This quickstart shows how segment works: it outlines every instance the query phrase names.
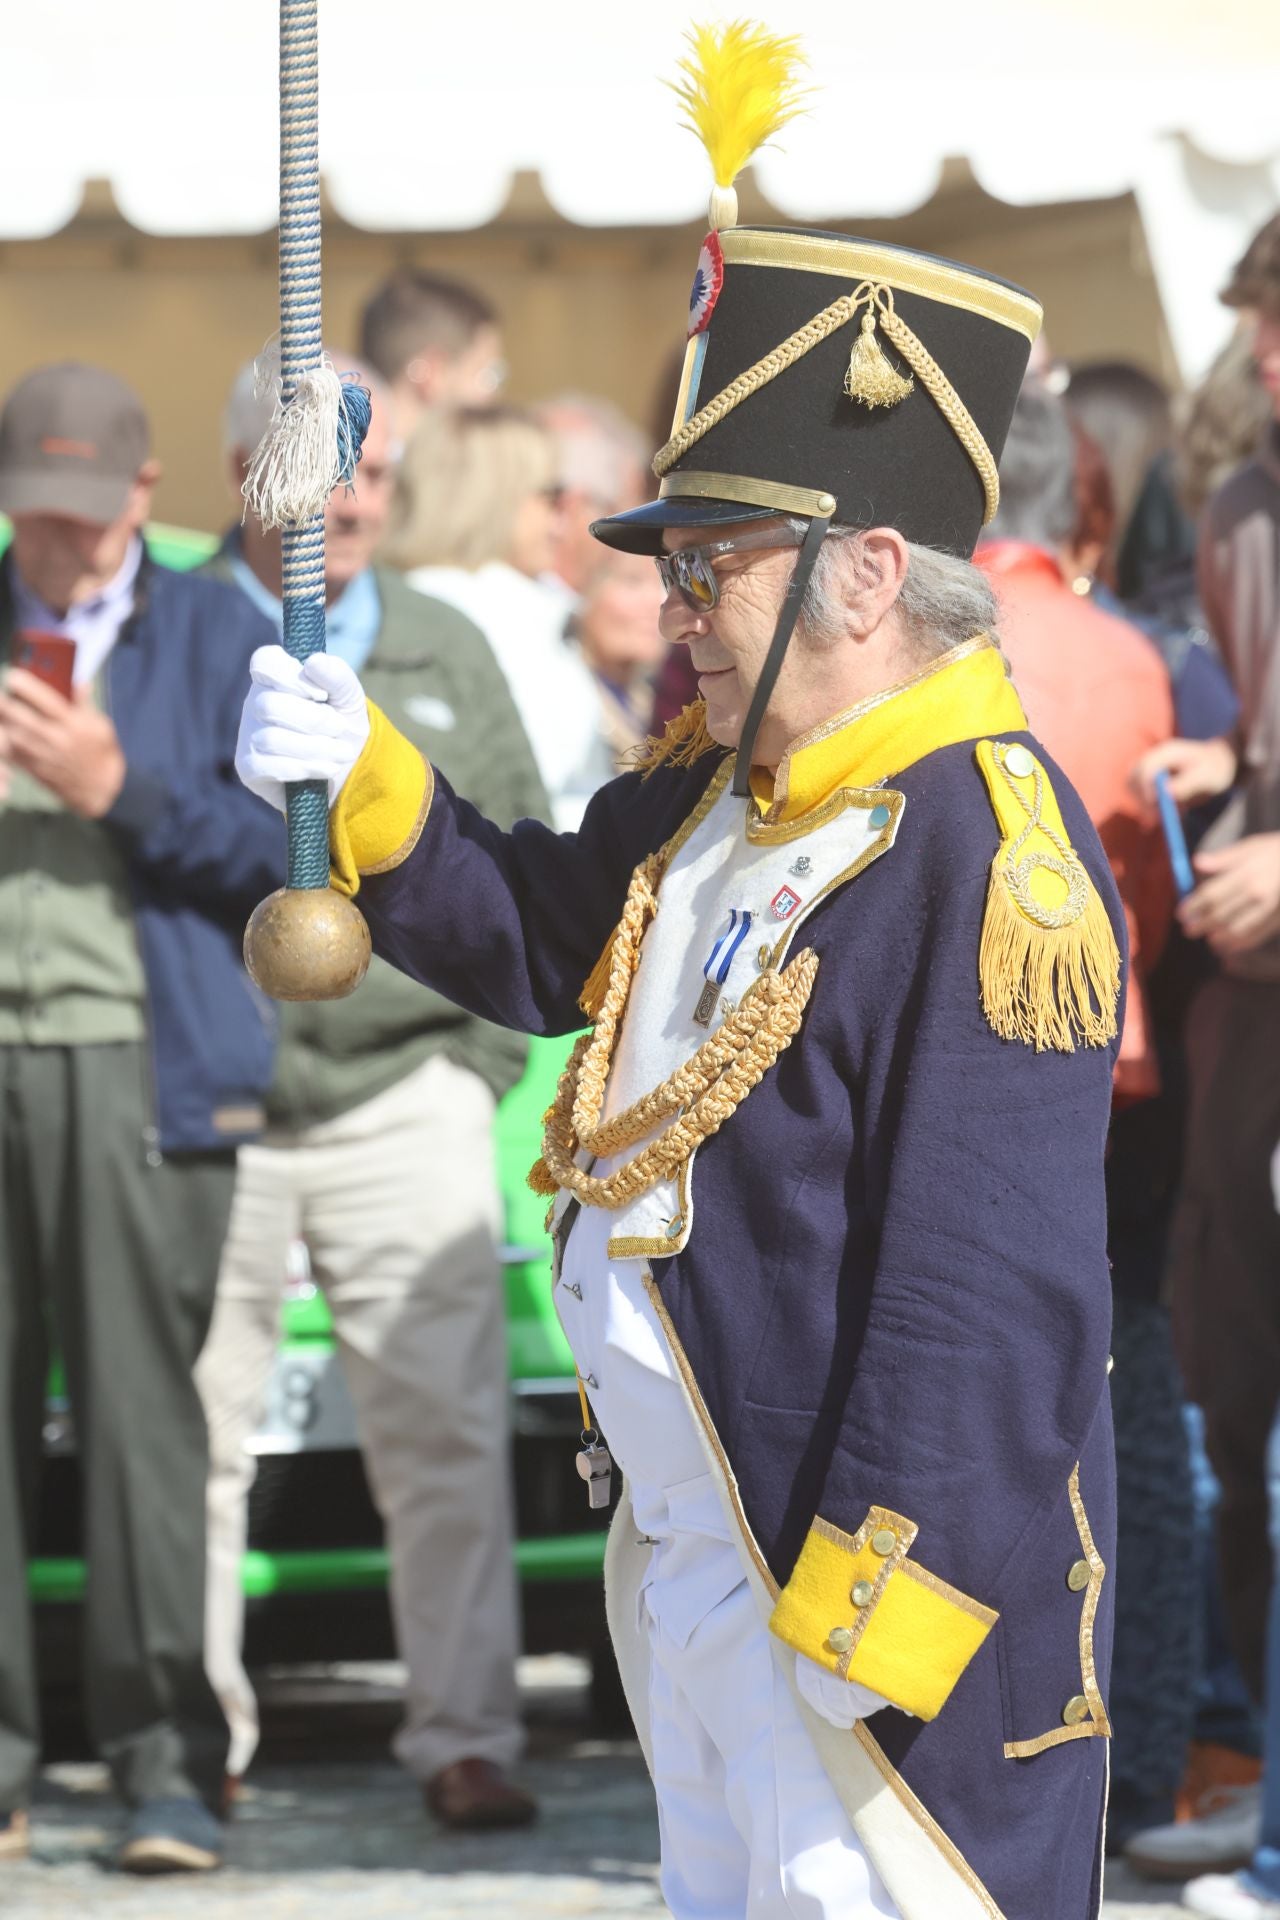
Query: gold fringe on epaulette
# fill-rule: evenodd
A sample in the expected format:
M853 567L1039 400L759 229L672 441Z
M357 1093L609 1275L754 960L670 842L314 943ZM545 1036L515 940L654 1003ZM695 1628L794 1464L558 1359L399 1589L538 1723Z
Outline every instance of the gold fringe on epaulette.
M646 777L660 766L687 767L718 745L707 728L705 702L700 698L684 707L680 715L668 722L662 735L650 738L634 752L633 769L642 771Z
M1044 1050L1073 1053L1078 1042L1091 1047L1105 1047L1117 1034L1116 1011L1120 986L1120 956L1106 908L1081 866L1085 897L1080 913L1067 924L1048 924L1029 918L1016 902L1010 884L1010 848L1006 843L993 860L979 952L979 970L984 1014L997 1035Z

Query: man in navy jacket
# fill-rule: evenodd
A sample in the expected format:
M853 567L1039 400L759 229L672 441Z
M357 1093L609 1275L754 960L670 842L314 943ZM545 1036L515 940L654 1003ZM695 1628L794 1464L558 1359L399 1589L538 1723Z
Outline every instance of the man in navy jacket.
M236 782L232 765L241 688L249 656L273 631L239 594L210 581L173 573L149 560L140 537L158 470L140 403L122 382L97 368L69 365L41 369L18 384L0 417L0 505L13 519L13 544L0 575L0 937L0 1372L11 1385L0 1416L0 1863L27 1850L26 1806L40 1746L25 1576L50 1328L66 1367L84 1480L84 1539L89 1568L85 1672L90 1730L133 1814L120 1864L139 1871L216 1866L226 1727L202 1670L206 1432L191 1372L208 1324L232 1191L236 1144L256 1132L273 1057L273 1014L248 981L238 952L246 915L283 874L281 823ZM74 646L72 694L37 672L31 635L52 636Z
M328 780L333 885L359 894L378 953L472 1011L536 1033L568 1033L589 1016L550 1111L532 1184L551 1200L559 1255L553 1296L583 1383L585 1432L577 1469L599 1505L615 1460L627 1480L605 1561L610 1627L659 1802L663 1895L676 1920L746 1914L768 1920L1089 1920L1100 1904L1114 1524L1103 1157L1121 994L1122 917L1103 854L1078 799L1035 741L990 630L994 602L968 560L999 499L997 463L1041 313L1031 296L974 270L849 236L724 227L707 237L694 284L684 379L654 501L595 524L606 545L654 556L666 589L662 631L691 652L701 694L638 769L602 789L571 836L526 821L504 834L456 796L336 660L257 656L238 755L243 778L279 806L289 780Z

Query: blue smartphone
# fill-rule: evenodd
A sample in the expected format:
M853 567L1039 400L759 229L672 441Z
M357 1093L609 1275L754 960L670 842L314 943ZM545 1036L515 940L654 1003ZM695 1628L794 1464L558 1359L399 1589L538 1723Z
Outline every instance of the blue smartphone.
M1185 898L1195 887L1196 881L1189 857L1181 816L1170 790L1168 772L1161 771L1154 777L1161 824L1167 848L1178 898Z

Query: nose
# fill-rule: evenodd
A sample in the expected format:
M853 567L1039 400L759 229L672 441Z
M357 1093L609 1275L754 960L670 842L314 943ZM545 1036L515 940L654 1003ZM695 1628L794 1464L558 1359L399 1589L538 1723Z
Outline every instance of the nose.
M710 625L708 617L691 609L674 585L667 590L659 612L658 625L663 638L670 644L692 644L693 639L709 633Z

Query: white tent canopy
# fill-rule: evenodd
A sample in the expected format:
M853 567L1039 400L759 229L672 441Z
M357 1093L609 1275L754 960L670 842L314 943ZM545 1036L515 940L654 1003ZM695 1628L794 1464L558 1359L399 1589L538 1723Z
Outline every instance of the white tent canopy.
M930 199L947 156L964 156L989 194L1023 206L1135 191L1139 198L1178 351L1188 373L1198 372L1223 333L1212 292L1249 232L1280 199L1280 7L1265 0L1077 0L919 0L908 10L882 0L744 0L727 8L804 37L816 86L811 108L758 163L755 176L769 200L794 221L899 216ZM558 213L588 226L694 220L706 202L707 166L660 81L673 73L687 23L720 13L693 0L478 0L444 7L419 0L321 0L322 164L333 206L353 224L390 230L439 231L483 226L502 209L517 171L535 170ZM125 218L155 234L254 233L274 224L276 201L276 10L272 0L126 0L42 0L8 12L0 87L0 238L34 237L56 231L76 213L86 179L108 178Z

